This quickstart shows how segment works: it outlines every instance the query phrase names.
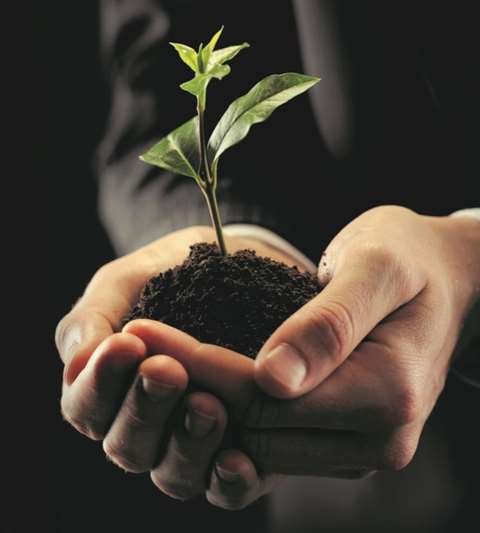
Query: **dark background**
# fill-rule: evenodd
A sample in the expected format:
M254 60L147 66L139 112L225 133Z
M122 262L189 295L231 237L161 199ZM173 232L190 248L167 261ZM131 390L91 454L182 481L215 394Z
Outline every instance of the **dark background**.
M7 186L3 199L5 238L4 260L10 268L5 283L6 300L3 308L8 340L3 390L7 391L7 450L3 456L7 473L6 517L2 526L6 533L40 531L60 533L141 531L140 523L147 530L184 532L194 527L235 530L264 531L264 504L234 515L197 504L180 504L158 494L145 476L126 475L106 462L98 444L87 441L60 419L59 404L62 368L53 343L54 326L81 293L95 269L114 256L96 212L96 182L92 170L92 155L105 123L107 96L98 65L98 23L96 2L39 2L29 9L27 3L3 21L8 27L4 73L10 92L6 98L7 116L9 166L4 178ZM480 474L478 423L479 392L451 378L429 423L440 429L448 449L452 478L461 489L460 503L437 532L474 532L480 493L477 482ZM441 214L468 205L480 205L471 182L444 176L418 183L417 207ZM296 42L287 15L276 20L276 36L282 35L287 43ZM298 49L284 44L281 51L291 50L279 64L298 63ZM232 30L248 41L248 27L241 27ZM326 230L327 237L344 222L340 218ZM259 16L268 17L268 8L257 2ZM323 204L325 219L336 202ZM408 188L398 195L406 200L413 195ZM451 38L462 38L461 30ZM436 198L429 207L428 196ZM401 188L405 185L396 181L395 186ZM368 206L357 205L359 212Z

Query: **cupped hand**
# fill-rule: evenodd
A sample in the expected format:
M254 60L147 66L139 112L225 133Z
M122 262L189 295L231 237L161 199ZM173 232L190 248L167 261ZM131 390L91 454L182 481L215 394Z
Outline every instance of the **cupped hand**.
M160 461L151 471L151 480L162 492L177 499L188 499L203 493L213 505L231 510L242 509L271 491L284 476L264 473L254 465L256 455L250 446L247 451L253 452L251 456L240 449L224 449L218 452L218 445L205 447L202 457L197 451L202 441L202 435L188 443L184 424L180 423L173 426L172 433L167 435L165 447ZM123 329L124 334L136 338L152 353L167 353L181 366L192 381L210 393L201 393L216 401L221 415L221 429L225 428L227 417L223 405L228 405L230 417L238 424L248 424L259 398L264 398L254 380L254 364L251 358L218 346L202 343L187 334L162 323L145 319L130 321Z
M230 414L243 423L242 450L228 450L229 471L237 476L229 492L215 490L219 483L218 470L213 472L207 496L212 503L227 508L241 508L269 490L277 478L275 474L362 478L377 470L397 470L406 466L413 457L424 425L443 387L455 346L460 336L463 321L479 295L480 279L480 223L472 220L421 216L400 207L380 207L365 213L341 231L328 247L320 265L319 276L326 289L284 323L265 344L255 362L222 348L200 344L190 338L191 349L177 352L175 356L192 379L201 383L228 406ZM155 350L161 348L169 332L166 326L148 321L134 321L125 330Z
M366 212L343 229L329 245L319 264L319 278L325 289L282 324L264 345L255 362L255 380L270 397L297 399L292 402L269 400L259 404L258 417L261 463L266 469L306 474L339 469L358 476L380 469L401 469L410 462L415 452L423 427L443 388L451 360L466 317L480 295L480 223L474 219L422 216L402 207L384 206ZM275 428L290 428L278 433Z
M100 268L93 277L82 296L73 308L59 323L56 332L56 345L65 366L62 391L61 408L64 418L80 432L94 440L101 440L108 457L125 470L132 472L154 471L157 479L163 479L165 492L185 499L206 490L206 475L212 455L219 448L227 421L227 415L220 401L209 393L197 392L184 396L189 377L182 365L175 358L177 351L185 351L184 338L172 327L164 341L163 350L151 351L140 338L119 329L122 319L135 303L144 284L151 277L182 262L189 253L189 246L196 242L215 241L214 232L208 227L191 227L171 234ZM260 254L289 263L289 258L262 243L249 239L226 237L229 252L246 248L254 249ZM180 492L178 480L185 480Z

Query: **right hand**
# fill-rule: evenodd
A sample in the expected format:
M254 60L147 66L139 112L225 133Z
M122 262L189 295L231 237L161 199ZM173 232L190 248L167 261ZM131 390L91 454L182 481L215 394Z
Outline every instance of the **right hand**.
M130 254L104 265L96 272L79 301L57 326L56 343L64 368L61 408L64 418L77 430L93 440L103 440L103 447L108 457L124 470L137 473L151 471L152 478L164 492L178 498L186 498L205 492L211 462L222 440L227 421L227 414L221 402L212 395L204 392L196 392L183 399L188 382L187 372L175 358L176 353L185 351L184 337L172 327L164 338L162 352L148 353L143 341L129 333L119 332L122 319L134 305L144 284L153 276L183 262L189 252L189 246L196 242L215 240L213 229L197 226L172 233ZM255 249L258 254L292 264L291 259L254 239L226 238L229 252L246 248ZM186 407L183 419L177 420L171 437L171 421L183 401Z

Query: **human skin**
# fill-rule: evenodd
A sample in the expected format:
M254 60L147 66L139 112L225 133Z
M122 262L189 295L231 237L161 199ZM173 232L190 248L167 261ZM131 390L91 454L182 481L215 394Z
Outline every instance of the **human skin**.
M121 321L137 301L142 287L153 276L183 262L189 252L189 246L197 242L214 242L215 233L210 227L194 226L172 233L130 254L106 264L95 273L82 296L70 312L59 322L56 332L56 344L64 365L61 406L62 414L77 430L93 440L102 440L106 453L117 465L130 472L144 472L152 470L152 475L162 476L165 469L188 478L195 492L201 485L205 491L204 472L212 456L219 447L227 421L227 414L221 402L212 395L204 392L196 392L183 397L189 378L183 366L173 358L169 350L153 354L138 337L120 330ZM186 470L176 466L175 449L162 461L158 463L158 448L165 437L167 421L180 403L184 403L186 413L175 433L177 445L192 463L192 468ZM226 236L226 242L229 252L246 248L253 249L261 256L267 256L290 265L294 264L291 258L275 249L255 240ZM173 343L180 342L182 332L173 330Z
M401 207L385 206L369 210L344 228L331 242L319 264L319 278L326 289L283 323L262 348L255 361L225 349L204 344L164 324L140 319L127 324L121 333L113 333L116 322L138 294L139 286L154 272L182 259L173 252L175 239L162 248L160 265L158 252L150 248L140 272L133 272L123 258L97 272L78 305L58 324L57 344L65 364L62 410L66 419L91 438L102 439L105 451L119 466L134 472L150 471L153 482L165 493L183 500L204 492L212 504L229 509L241 509L272 489L284 474L360 478L382 469L397 470L406 466L413 457L425 423L442 390L465 317L480 295L480 222L466 218L426 217ZM212 393L195 393L186 400L187 416L168 434L164 424L191 379L201 384ZM242 449L217 451L227 422L227 411L243 422ZM111 297L111 286L125 288L114 301ZM166 441L165 454L157 457L160 442ZM137 372L132 385L126 377L136 367ZM78 346L67 349L77 334ZM153 387L156 381L173 387ZM141 387L145 376L151 380ZM150 401L149 391L157 400Z

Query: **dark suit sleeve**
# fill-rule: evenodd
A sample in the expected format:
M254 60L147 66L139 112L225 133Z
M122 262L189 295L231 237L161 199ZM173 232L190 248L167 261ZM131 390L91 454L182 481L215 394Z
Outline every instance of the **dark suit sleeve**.
M167 43L170 19L160 2L152 0L102 0L101 5L101 52L109 94L110 109L104 137L97 152L96 166L99 183L99 210L101 219L118 254L123 254L179 228L200 224L210 224L208 213L202 196L193 180L166 172L141 162L137 157L167 133L189 118L175 109L179 96L178 84L171 73L178 60ZM224 223L243 222L259 224L276 230L276 218L265 207L247 202L248 192L239 196L234 192L233 179L226 175L219 184L218 197ZM189 114L195 113L193 103Z

